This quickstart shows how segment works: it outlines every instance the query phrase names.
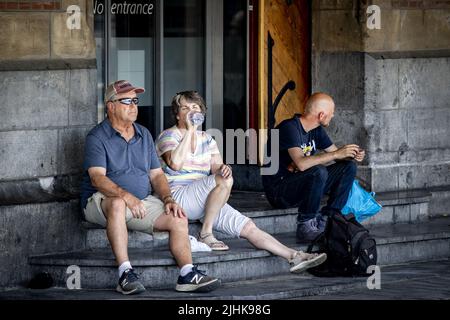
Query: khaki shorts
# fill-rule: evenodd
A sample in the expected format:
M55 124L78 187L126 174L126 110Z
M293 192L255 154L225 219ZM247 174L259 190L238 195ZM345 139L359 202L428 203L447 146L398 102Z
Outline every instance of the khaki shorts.
M129 230L144 232L159 238L166 238L169 234L166 232L154 231L153 228L155 222L164 212L164 206L161 200L151 195L149 196L142 200L142 201L147 212L147 215L142 219L137 219L133 217L131 210L127 206L126 211L126 225ZM97 192L88 199L86 207L84 210L85 219L89 222L94 223L106 228L107 221L101 207L102 200L108 198L100 192Z

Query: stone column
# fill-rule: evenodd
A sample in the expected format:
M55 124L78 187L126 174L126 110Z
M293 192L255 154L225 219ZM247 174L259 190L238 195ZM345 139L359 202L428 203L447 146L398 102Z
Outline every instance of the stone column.
M377 5L380 10L381 29L368 29L367 22L369 1L322 0L316 2L313 11L313 91L326 91L336 99L336 115L328 131L338 145L355 142L363 146L368 152L366 160L360 168L358 175L369 189L379 192L417 189L424 188L434 192L438 188L445 189L450 187L450 130L448 125L450 118L450 92L447 87L450 82L450 26L448 19L450 12L450 3L422 1L370 1L370 5Z
M0 92L0 222L3 230L0 234L0 287L14 286L30 279L31 275L27 260L30 255L85 248L85 233L80 226L81 216L78 198L86 133L97 123L96 70L92 1L86 0L57 1L46 1L40 8L38 2L33 2L37 9L26 8L0 12ZM77 5L80 9L80 29L68 29L66 21L70 17L66 10L69 5ZM14 276L10 271L12 265L15 269Z

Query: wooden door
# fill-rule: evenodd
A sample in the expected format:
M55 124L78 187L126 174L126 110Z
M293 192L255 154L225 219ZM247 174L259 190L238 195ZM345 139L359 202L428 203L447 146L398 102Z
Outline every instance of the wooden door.
M268 120L268 53L268 33L273 38L274 44L272 50L272 97L274 101L282 88L289 80L293 80L296 85L295 90L286 92L277 109L275 116L275 125L297 113L302 112L306 101L310 93L311 42L310 38L311 30L310 16L311 12L309 0L259 0L258 59L258 128L267 128ZM259 155L264 149L265 139L264 135L260 136ZM263 158L259 157L261 164Z

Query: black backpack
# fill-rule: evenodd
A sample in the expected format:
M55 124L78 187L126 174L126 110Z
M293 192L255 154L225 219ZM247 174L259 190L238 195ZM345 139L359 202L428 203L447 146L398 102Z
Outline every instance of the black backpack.
M327 260L322 264L307 271L316 276L328 277L337 276L370 276L367 272L368 267L377 263L377 257L376 242L374 238L369 235L369 231L357 222L353 214L343 215L338 211L331 210L326 213L328 216L324 233L318 236L309 246L307 250L308 253L316 252L319 253L325 252L327 255ZM319 250L313 251L313 247L318 247Z

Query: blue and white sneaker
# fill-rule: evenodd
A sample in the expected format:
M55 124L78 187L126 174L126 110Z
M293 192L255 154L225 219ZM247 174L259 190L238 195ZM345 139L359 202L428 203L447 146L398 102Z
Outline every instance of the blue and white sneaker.
M125 295L138 294L143 292L147 290L145 288L138 279L140 278L135 274L135 273L133 269L127 269L126 272L125 270L119 280L118 287L117 285L116 291L117 291Z
M208 292L212 291L216 289L220 286L221 282L219 279L211 277L206 275L205 271L198 270L197 265L195 265L190 273L183 277L181 275L179 276L175 290L182 292Z

